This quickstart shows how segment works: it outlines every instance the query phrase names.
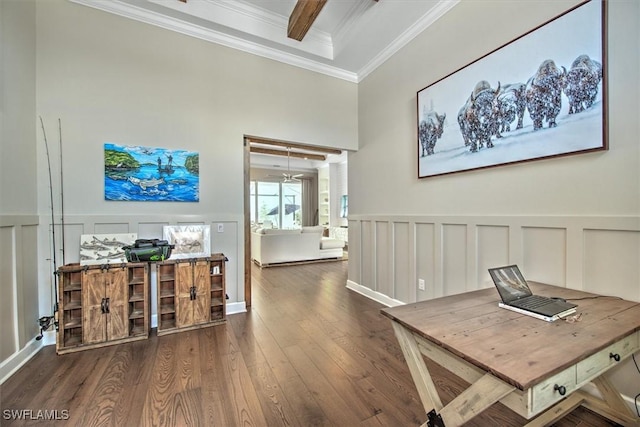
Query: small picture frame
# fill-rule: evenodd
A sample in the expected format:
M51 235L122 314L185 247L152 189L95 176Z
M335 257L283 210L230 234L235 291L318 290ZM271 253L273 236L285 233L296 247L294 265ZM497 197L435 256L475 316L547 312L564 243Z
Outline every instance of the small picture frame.
M211 252L210 233L210 225L184 225L180 226L163 226L163 239L176 246L172 252L171 259L180 259L206 257L210 256Z
M93 265L116 264L126 263L127 261L123 247L133 244L137 238L137 233L120 233L116 234L82 234L80 240L80 265Z

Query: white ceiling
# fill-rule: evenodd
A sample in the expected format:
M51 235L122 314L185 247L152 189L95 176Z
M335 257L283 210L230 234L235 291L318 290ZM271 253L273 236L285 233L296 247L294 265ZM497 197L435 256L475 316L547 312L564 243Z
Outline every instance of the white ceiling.
M177 0L69 0L77 3L215 43L349 81L359 82L392 55L459 2L458 0L328 0L301 43L287 37L288 20L297 0L188 0L184 2ZM251 167L274 168L287 168L287 158L251 153ZM323 162L290 158L290 168L300 170L313 170L321 166ZM346 152L339 156L329 154L327 162L346 162Z
M177 0L72 0L71 1L209 41L357 83L461 0L328 0L301 43L287 37L288 18L296 4L296 0L188 0L184 2Z

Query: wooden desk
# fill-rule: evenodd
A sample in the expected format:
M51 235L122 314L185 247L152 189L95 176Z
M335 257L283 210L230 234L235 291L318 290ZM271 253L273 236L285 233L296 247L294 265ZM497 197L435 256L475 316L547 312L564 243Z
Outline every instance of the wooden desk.
M535 417L527 426L548 425L582 405L622 425L640 425L639 421L604 374L640 348L640 304L611 297L604 297L574 301L578 304L577 313L582 313L580 321L571 323L562 319L551 323L497 307L499 297L495 287L396 307L383 309L382 314L390 318L427 415L427 426L459 426L498 401L529 420ZM469 382L471 386L444 407L424 361L423 355ZM530 282L533 293L569 299L597 297L590 293ZM589 382L593 382L604 398L599 399L578 389Z

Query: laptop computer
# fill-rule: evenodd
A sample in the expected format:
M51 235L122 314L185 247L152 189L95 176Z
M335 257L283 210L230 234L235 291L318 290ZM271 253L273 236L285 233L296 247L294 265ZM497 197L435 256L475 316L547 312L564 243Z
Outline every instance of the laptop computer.
M556 317L557 318L575 312L576 304L569 303L561 299L555 299L533 294L517 265L512 265L501 267L488 269L491 277L499 293L504 305L540 315L550 318Z

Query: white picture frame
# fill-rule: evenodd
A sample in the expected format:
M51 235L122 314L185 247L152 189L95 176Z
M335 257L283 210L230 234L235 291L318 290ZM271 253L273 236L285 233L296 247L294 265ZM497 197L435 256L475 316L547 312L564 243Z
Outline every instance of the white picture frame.
M190 258L207 257L211 255L210 225L181 225L179 226L163 226L163 240L167 240L169 244L175 245L171 257L173 259L183 259Z
M123 247L134 244L137 237L137 233L119 233L115 234L83 234L80 238L80 265L93 265L116 264L126 263L127 261Z

